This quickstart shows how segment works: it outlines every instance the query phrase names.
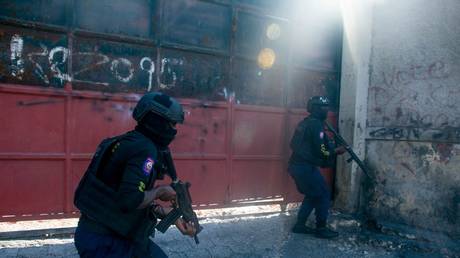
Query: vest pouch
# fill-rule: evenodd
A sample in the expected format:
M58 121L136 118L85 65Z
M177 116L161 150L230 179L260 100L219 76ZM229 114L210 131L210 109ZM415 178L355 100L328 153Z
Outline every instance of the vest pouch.
M129 212L122 212L118 206L116 198L117 194L114 190L107 186L94 175L89 173L81 190L77 197L76 195L75 204L80 211L87 216L95 221L100 223L108 228L125 237L133 238L135 234L136 224L143 224L149 221L147 210L148 209L136 210Z

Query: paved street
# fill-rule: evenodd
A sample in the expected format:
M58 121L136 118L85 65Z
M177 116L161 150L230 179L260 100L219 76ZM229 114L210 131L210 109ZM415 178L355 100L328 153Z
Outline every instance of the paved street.
M309 235L292 234L290 230L295 218L295 212L277 212L272 214L256 215L228 216L204 219L202 222L204 229L200 235L200 244L196 246L192 239L182 236L174 227L164 234L158 233L154 240L172 257L331 257L460 257L460 244L444 235L436 233L408 228L404 229L400 227L398 230L388 228L384 228L384 233L374 233L362 230L358 221L337 213L332 216L331 225L341 232L340 238L333 240L321 240ZM0 241L0 257L78 257L71 236L67 236L60 238L17 240L6 240Z

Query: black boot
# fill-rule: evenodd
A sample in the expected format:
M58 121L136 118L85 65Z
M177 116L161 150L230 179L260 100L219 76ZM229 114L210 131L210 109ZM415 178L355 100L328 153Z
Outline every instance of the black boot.
M292 232L294 233L309 234L314 234L316 231L314 229L301 224L297 224L292 228Z
M322 227L317 227L315 231L315 236L319 238L330 239L330 238L334 238L338 237L339 233L330 229L329 228L325 226L320 226Z

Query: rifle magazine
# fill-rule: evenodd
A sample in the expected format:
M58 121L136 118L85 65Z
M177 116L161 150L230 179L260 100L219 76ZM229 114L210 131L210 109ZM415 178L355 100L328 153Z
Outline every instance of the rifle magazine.
M183 215L182 214L180 210L176 208L177 209L174 209L163 219L156 225L156 229L161 232L164 233L165 233L170 226L179 218Z

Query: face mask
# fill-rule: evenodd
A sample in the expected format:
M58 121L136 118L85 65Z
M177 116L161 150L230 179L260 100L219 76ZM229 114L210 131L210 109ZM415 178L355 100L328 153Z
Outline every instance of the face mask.
M175 137L177 131L171 123L165 119L153 113L149 113L139 124L136 128L138 129L147 136L152 139L155 143L165 147L169 145Z
M321 106L316 105L312 107L312 110L311 114L313 118L314 117L318 119L323 121L327 119L328 109Z

